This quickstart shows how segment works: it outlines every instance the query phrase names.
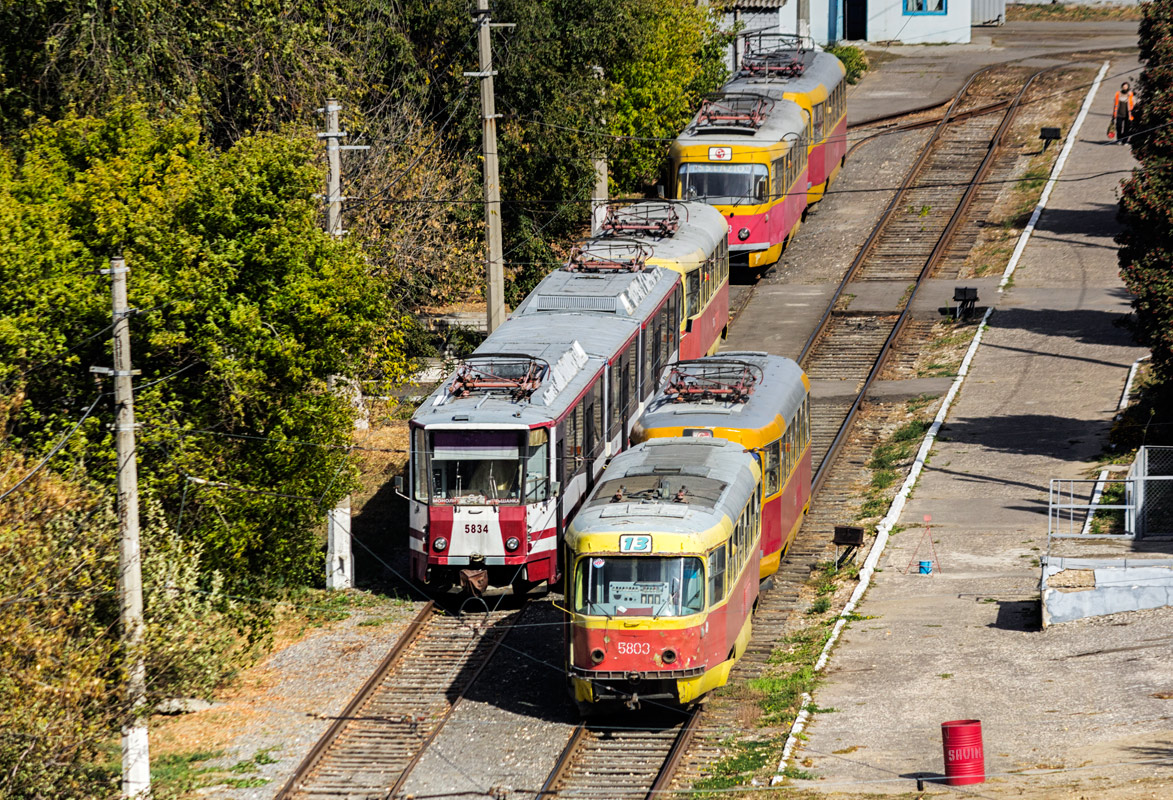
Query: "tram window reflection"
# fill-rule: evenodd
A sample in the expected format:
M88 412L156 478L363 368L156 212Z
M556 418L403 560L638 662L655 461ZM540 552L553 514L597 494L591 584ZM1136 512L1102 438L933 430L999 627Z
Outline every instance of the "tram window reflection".
M651 557L589 556L581 559L576 570L575 593L575 611L585 615L658 617L665 616L679 616L701 612L704 607L702 562L698 557L679 557L669 558Z

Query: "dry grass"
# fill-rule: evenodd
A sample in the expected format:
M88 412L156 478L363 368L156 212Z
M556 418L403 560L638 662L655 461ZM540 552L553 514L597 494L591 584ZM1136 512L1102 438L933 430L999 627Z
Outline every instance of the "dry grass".
M1125 6L1104 4L1090 5L1059 3L1045 4L1007 4L1006 9L1006 21L1064 21L1087 22L1110 21L1140 21L1143 13L1138 5Z
M1004 268L1023 229L1026 225L1061 149L1061 143L1056 143L1043 152L1038 137L1041 126L1059 126L1065 136L1081 105L1094 71L1086 68L1054 71L1035 81L1026 103L1022 106L1008 137L1007 146L1019 149L1019 155L1011 173L1011 180L1002 189L961 271L959 278L978 277L1000 273Z

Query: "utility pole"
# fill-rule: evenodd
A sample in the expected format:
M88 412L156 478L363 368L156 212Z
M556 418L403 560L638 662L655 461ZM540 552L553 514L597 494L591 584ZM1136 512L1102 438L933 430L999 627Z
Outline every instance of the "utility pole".
M327 142L328 175L327 180L327 233L335 237L341 237L343 233L341 222L341 207L342 203L341 182L340 138L345 137L346 133L339 130L339 112L341 108L336 99L329 98L324 109L327 131L318 134L320 138L325 138Z
M339 140L349 135L340 129L339 112L343 109L337 99L328 97L326 106L317 110L326 115L326 131L318 134L319 138L326 140L328 169L327 182L327 219L326 232L336 238L340 238L347 232L342 228L341 213L342 201L348 198L342 197L341 150L368 150L369 146L341 145ZM351 533L351 498L348 494L327 516L327 541L326 584L328 589L352 589L354 575ZM345 393L361 411L362 401L360 389L332 376L329 384L335 392ZM355 426L362 429L368 426L361 414Z
M512 27L512 24L492 24L487 0L477 0L477 8L472 12L478 28L479 72L464 72L465 77L475 77L480 79L483 132L482 149L483 153L486 238L486 285L487 325L490 333L504 321L505 315L503 284L503 265L497 147L495 102L490 31L492 27Z
M350 198L342 196L341 150L369 150L369 145L341 145L340 140L348 136L348 132L339 129L340 120L339 115L342 107L337 99L329 98L325 107L317 109L319 113L325 114L327 131L317 133L319 139L326 139L328 168L326 201L327 205L327 221L326 232L337 238L341 238L346 232L342 226L341 210L343 201Z
M143 651L143 600L139 530L139 513L132 377L140 372L131 368L129 318L132 313L127 300L127 275L129 269L120 255L111 259L110 268L101 272L112 276L113 342L114 369L91 367L91 371L112 376L114 380L116 450L117 454L118 511L120 523L119 584L120 613L127 679L127 714L122 727L122 797L129 800L148 797L150 793L149 743L146 710L146 678Z
M605 138L600 137L596 145L599 149L593 160L595 172L595 185L592 193L591 208L591 231L592 235L598 234L606 217L609 196L608 177L608 167ZM605 84L603 67L597 65L592 68L599 82L599 95L596 100L596 106L602 105ZM605 126L606 118L600 118L600 126Z

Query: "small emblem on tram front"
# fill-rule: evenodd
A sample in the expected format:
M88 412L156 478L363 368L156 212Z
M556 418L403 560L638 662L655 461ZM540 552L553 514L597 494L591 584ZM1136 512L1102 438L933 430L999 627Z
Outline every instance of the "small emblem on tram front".
M710 161L731 161L731 148L725 147L710 147L708 150L708 157Z

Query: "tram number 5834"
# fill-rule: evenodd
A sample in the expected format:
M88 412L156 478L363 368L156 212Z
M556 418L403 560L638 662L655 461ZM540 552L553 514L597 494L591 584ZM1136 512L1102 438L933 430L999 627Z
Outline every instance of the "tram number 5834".
M649 535L622 535L620 538L620 552L625 553L648 553L652 552L652 537Z
M487 534L489 531L489 525L482 523L464 523L464 534Z

